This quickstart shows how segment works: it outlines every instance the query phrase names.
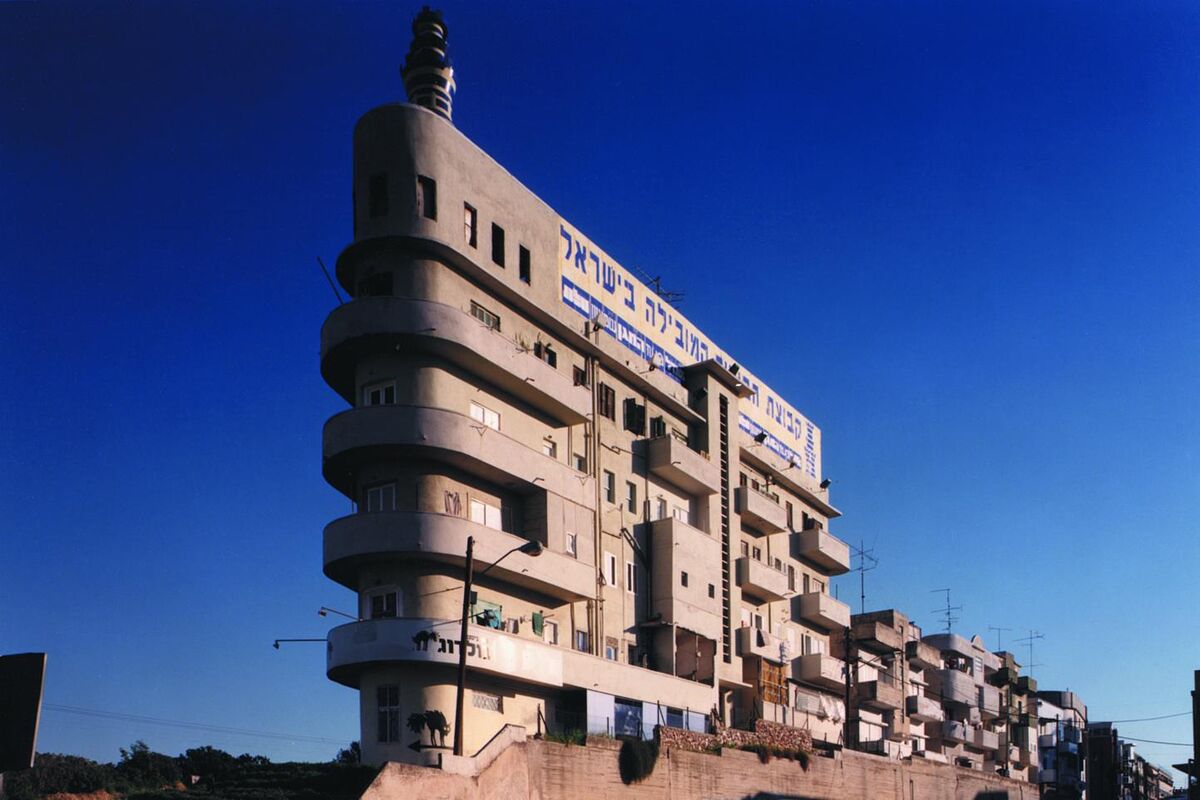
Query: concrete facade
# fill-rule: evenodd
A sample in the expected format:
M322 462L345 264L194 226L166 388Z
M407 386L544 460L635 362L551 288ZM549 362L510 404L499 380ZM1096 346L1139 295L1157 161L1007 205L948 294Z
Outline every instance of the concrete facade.
M328 523L324 535L324 574L358 595L357 619L329 632L327 676L358 691L364 760L426 763L444 742L416 717L453 719L466 543L474 541L475 568L464 726L466 754L474 753L507 724L563 731L646 734L658 723L693 729L771 719L811 730L816 739L838 744L842 737L844 664L830 654L830 643L849 622L849 609L830 595L830 578L849 569L849 548L828 529L837 512L822 485L820 430L462 135L450 122L449 92L429 94L447 65L440 19L419 25L425 56L409 56L422 82L417 104L384 105L363 115L354 131L354 237L337 260L336 278L352 299L329 314L321 331L321 376L351 407L327 420L323 433L323 475L352 505L352 514ZM543 547L537 557L513 550L532 540Z

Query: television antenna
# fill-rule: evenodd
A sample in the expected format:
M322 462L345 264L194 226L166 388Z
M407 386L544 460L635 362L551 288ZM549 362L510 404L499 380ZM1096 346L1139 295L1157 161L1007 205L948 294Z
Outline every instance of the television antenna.
M859 559L859 566L854 570L860 573L860 613L865 614L865 573L878 567L879 563L878 559L873 556L874 548L866 549L864 543L861 539L858 547L853 547L852 557Z
M1029 652L1029 662L1026 666L1028 673L1032 678L1033 672L1033 667L1041 665L1034 663L1034 644L1037 640L1046 638L1042 633L1033 629L1029 629L1029 635L1017 640L1018 643L1027 645Z
M952 633L953 624L961 619L953 613L963 611L963 605L955 606L951 605L950 594L952 589L948 588L941 589L931 590L931 593L937 593L944 592L946 605L943 608L935 609L930 613L936 613L941 615L944 619L946 633Z

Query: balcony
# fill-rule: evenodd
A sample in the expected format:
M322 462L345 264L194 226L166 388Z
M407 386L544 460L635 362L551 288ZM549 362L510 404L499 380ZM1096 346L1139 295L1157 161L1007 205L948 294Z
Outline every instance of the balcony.
M718 465L703 455L689 448L686 443L671 434L644 441L648 469L656 476L694 495L710 495L720 491L720 471Z
M1037 681L1031 676L1020 676L1017 680L1015 690L1021 694L1035 694L1037 691Z
M449 667L458 664L458 625L446 621L421 618L391 618L353 622L330 629L327 641L327 675L331 680L358 689L362 671L372 666L401 662L440 663ZM540 641L479 626L471 626L468 639L467 662L471 669L492 674L505 679L553 687L563 686L563 649L545 644Z
M1002 688L1015 685L1019 676L1015 667L1003 666L988 679L994 686Z
M910 695L905 698L905 713L914 720L921 723L938 722L944 721L944 711L938 702L928 697L921 695Z
M942 663L940 651L934 646L918 640L910 640L905 643L905 651L906 657L912 667L921 670L929 670L941 668Z
M988 751L996 751L999 747L999 736L997 732L991 731L983 728L979 728L974 730L973 746L978 749Z
M793 618L830 630L835 630L847 627L850 621L850 609L848 605L823 592L810 592L799 596L794 600L793 609Z
M1057 773L1056 769L1040 769L1038 772L1038 783L1057 784Z
M591 395L586 387L574 385L569 368L561 372L459 308L434 301L389 297L364 297L342 305L330 312L321 330L321 372L327 383L352 404L356 403L354 369L362 355L373 352L418 350L433 353L470 371L565 424L584 423L591 410Z
M795 680L828 689L839 691L844 691L846 678L844 661L824 654L810 654L797 657L793 662L792 676Z
M788 575L764 563L743 555L735 561L737 582L744 593L766 601L775 601L782 600L792 594Z
M751 627L742 627L737 629L737 640L738 654L743 657L750 656L758 656L775 663L788 663L793 660L795 656L786 640L772 634L767 631Z
M853 623L851 630L852 639L863 649L876 653L887 654L901 652L905 649L902 635L894 628L884 623L876 621Z
M885 717L886 725L886 736L889 740L898 742L902 741L906 741L912 738L911 721L897 712L893 712Z
M755 530L765 534L779 533L787 529L787 512L775 499L749 486L738 486L735 491L735 508L744 523Z
M962 722L952 721L945 721L942 725L942 736L943 740L954 743L963 744L973 743L974 739L973 730Z
M495 530L461 517L435 513L399 512L354 514L332 521L324 530L324 571L328 577L355 591L359 588L359 569L382 559L408 559L439 562L464 567L467 536L474 537L474 557L477 564L491 563L528 540L524 537ZM564 554L545 549L537 558L515 551L492 570L490 575L523 588L565 601L582 600L594 594L595 576L592 566Z
M698 576L707 574L721 558L720 544L717 539L675 518L667 518L652 522L649 527L653 569L652 600L654 613L660 615L663 622L676 625L710 639L719 640L721 635L720 598L708 598L705 582L696 580L686 587L680 585L679 574L683 572Z
M381 405L347 410L332 417L325 424L323 434L323 473L327 482L347 496L353 496L355 474L364 464L388 459L427 458L448 463L498 485L529 493L542 489L589 508L595 506L593 479L505 434L479 424L464 414L445 409L421 406Z
M796 533L797 557L815 565L829 575L838 575L848 572L850 567L850 552L847 544L821 528L812 528Z
M938 669L930 672L929 676L930 688L941 694L942 703L977 708L978 696L978 686L973 680L971 675L955 669Z
M995 719L999 716L1000 708L1000 702L999 691L996 687L985 684L978 686L978 704L983 719Z
M900 709L903 705L903 696L900 688L884 679L880 678L875 680L859 682L856 686L856 698L859 705L869 709L882 712Z

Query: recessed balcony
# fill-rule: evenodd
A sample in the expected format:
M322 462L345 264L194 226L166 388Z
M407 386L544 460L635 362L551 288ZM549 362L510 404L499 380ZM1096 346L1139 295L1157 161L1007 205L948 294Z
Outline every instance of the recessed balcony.
M791 594L790 580L787 574L753 558L744 555L736 560L736 578L742 592L765 601L781 601Z
M332 417L325 424L323 434L323 473L326 481L347 496L353 496L355 475L363 464L393 459L426 458L448 463L498 485L528 493L542 489L589 508L595 505L593 479L521 442L455 411L421 406L381 405L347 410Z
M942 722L945 716L941 705L935 700L922 695L910 695L905 698L905 711L908 716L921 723Z
M823 529L811 528L796 534L797 550L798 557L816 566L828 575L838 575L848 572L850 567L850 552L847 544Z
M973 729L962 722L950 720L942 723L942 739L953 743L964 744L973 743L974 740Z
M775 499L749 486L738 486L735 491L735 507L743 522L754 530L764 534L778 533L787 529L787 512Z
M929 670L941 668L942 663L941 653L937 648L924 642L916 640L910 640L905 643L905 655L910 664L915 668L921 670Z
M719 640L721 635L720 598L708 598L706 585L697 580L684 587L678 577L683 572L698 576L702 575L720 560L720 544L717 539L675 518L667 518L652 522L649 527L654 577L652 584L653 613L661 615L661 622L673 624L713 640Z
M901 633L891 626L879 621L860 621L853 624L851 630L851 638L863 649L882 654L889 654L904 651L904 641Z
M420 350L433 353L470 371L567 425L585 422L591 410L591 396L587 387L575 385L569 368L560 371L460 308L433 301L392 297L365 297L343 304L330 313L321 329L321 372L327 383L351 404L355 404L355 366L362 355L375 352Z
M903 705L903 696L900 688L884 679L880 678L875 680L859 682L857 686L856 695L859 705L869 709L882 712L900 709Z
M792 675L794 680L828 689L835 690L844 690L846 677L844 661L827 655L818 653L798 656L792 663Z
M702 496L714 494L720 490L720 471L718 465L704 455L691 449L684 441L672 435L666 435L644 440L644 444L648 469L656 476L684 490L689 494Z
M397 558L440 562L464 566L467 537L474 537L474 557L477 564L492 563L511 550L526 542L526 538L490 528L461 517L435 513L405 512L356 513L336 520L326 526L324 534L324 571L327 576L350 589L358 591L358 570L381 559ZM493 568L490 575L523 588L566 601L582 600L594 594L595 576L592 566L564 554L544 549L537 558L515 551Z
M801 595L793 602L793 618L830 630L846 628L850 622L850 610L848 605L823 592L810 592Z
M787 663L793 660L795 655L785 640L765 630L746 626L737 629L737 638L738 654L743 657L750 656L758 656L775 663Z

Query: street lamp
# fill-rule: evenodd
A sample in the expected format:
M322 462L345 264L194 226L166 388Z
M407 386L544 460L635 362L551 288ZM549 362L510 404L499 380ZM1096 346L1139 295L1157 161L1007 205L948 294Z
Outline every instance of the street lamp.
M468 535L465 564L464 586L459 644L459 660L456 693L456 705L454 731L454 755L459 756L463 755L464 700L466 672L466 658L471 595L473 579L473 553L474 537ZM509 550L481 571L481 576L513 553L520 551L532 557L541 555L543 548L539 542L531 540Z

